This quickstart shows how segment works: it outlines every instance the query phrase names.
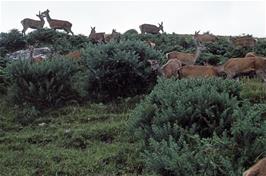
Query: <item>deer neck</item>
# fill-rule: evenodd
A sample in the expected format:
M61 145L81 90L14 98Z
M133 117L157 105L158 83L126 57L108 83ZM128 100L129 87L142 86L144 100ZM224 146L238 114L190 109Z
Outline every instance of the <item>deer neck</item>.
M46 17L48 22L52 21L51 17L50 17L49 13L46 13Z
M193 62L195 63L198 58L199 58L202 51L201 50L198 46L194 55L194 59Z

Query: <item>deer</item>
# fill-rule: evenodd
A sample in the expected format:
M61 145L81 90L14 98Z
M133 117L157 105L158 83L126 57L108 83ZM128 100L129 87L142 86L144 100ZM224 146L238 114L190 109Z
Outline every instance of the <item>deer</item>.
M98 33L96 33L95 27L91 27L91 32L89 36L89 40L93 42L94 43L99 43L104 42L105 44L105 39L104 35L105 33L104 32Z
M66 57L78 60L81 58L81 52L78 50L70 52L69 53L64 56Z
M203 77L205 78L210 77L219 76L220 74L219 70L215 67L214 66L210 66L194 65L185 65L187 66L182 66L178 71L178 75L180 79L183 78L190 78Z
M159 62L156 60L147 60L148 62L151 66L152 71L157 71L159 75L162 75L164 77L169 78L173 76L177 78L178 76L178 72L180 68L181 70L182 64L179 60L175 59L171 59L167 61L167 63L160 67Z
M222 72L226 73L227 77L227 78L231 79L240 74L255 72L257 76L258 76L264 80L265 83L266 81L266 58L257 56L255 57L236 58L232 58L225 62L223 65L219 66L220 68L220 72Z
M119 39L121 35L121 34L114 29L113 29L111 34L104 34L104 38L106 42L110 42L110 41Z
M196 41L203 43L211 43L217 41L218 38L212 34L210 34L208 30L206 33L200 34L199 35L200 31L195 31L195 33L193 37Z
M142 34L148 33L153 34L159 34L160 31L164 32L163 27L163 22L157 24L160 26L157 27L156 25L148 24L143 24L139 26L141 33Z
M256 57L256 53L254 52L249 52L244 56L247 57Z
M264 158L260 160L246 171L243 174L243 176L265 176L266 174L266 157L264 157Z
M72 25L73 24L67 21L62 20L52 19L49 14L50 11L48 9L45 11L41 13L46 17L47 21L49 24L50 28L55 30L58 29L62 29L67 32L68 35L69 31L73 36L74 34L71 29Z
M254 48L256 44L256 40L251 36L253 35L245 35L247 36L243 36L231 37L231 35L229 39L232 44L237 47L247 47Z
M23 19L21 22L21 23L23 27L22 34L25 35L26 31L28 28L37 29L42 29L45 23L44 17L39 10L39 14L37 14L35 15L41 19L39 20L35 20L28 18Z
M194 65L199 57L200 57L201 52L207 49L206 48L206 47L199 43L200 42L195 41L196 43L196 52L194 54L190 53L186 53L174 51L170 52L166 54L166 58L169 60L170 59L176 59L182 62L182 65Z

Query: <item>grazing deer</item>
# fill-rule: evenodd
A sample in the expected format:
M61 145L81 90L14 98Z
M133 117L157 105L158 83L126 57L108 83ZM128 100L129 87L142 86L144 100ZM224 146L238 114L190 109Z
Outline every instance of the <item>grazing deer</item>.
M196 52L194 54L190 53L186 53L174 51L170 52L166 54L166 58L169 60L170 59L176 59L180 61L184 65L194 65L196 61L200 56L201 52L205 50L206 48L206 47L202 45L198 42L196 40Z
M195 31L194 38L196 41L204 43L208 43L215 42L218 38L212 34L211 35L208 30L206 33L200 34L198 33L201 31Z
M104 42L105 44L105 39L104 35L105 33L104 32L100 33L96 33L95 27L91 27L91 32L89 36L89 40L93 42L94 43L99 43Z
M186 65L179 69L178 74L179 78L188 78L205 77L205 78L208 77L219 76L219 71L214 66L210 66L194 65Z
M73 36L75 34L71 31L72 23L71 23L67 21L52 19L49 14L50 11L48 9L45 11L41 13L46 17L46 18L49 24L50 28L55 30L58 29L62 29L66 31L68 35L69 31Z
M253 35L245 35L247 36L242 36L232 37L230 36L229 40L231 41L234 46L239 47L247 47L254 48L256 44L256 40L251 36Z
M39 29L43 28L44 24L45 24L44 17L39 10L39 14L36 14L36 16L40 18L40 22L39 20L35 20L27 18L23 19L21 22L21 23L23 27L22 34L25 35L26 30L29 28L35 29Z
M243 174L243 176L266 176L266 157L260 160L246 171Z
M160 23L162 24L158 23L159 25L159 27L155 26L157 25L147 24L143 24L139 26L141 33L142 34L148 33L153 34L159 34L160 31L164 32L163 27L163 22Z
M158 71L159 75L161 75L167 78L169 78L173 76L176 77L178 77L178 72L180 68L181 70L182 64L179 60L173 59L171 59L167 61L167 63L160 67L159 62L156 60L148 60L148 61L151 66L152 71Z

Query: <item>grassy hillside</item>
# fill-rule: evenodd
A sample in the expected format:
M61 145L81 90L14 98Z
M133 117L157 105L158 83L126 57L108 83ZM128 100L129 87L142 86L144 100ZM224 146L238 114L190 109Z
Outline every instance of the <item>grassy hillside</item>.
M5 102L3 97L1 97L0 120L1 131L0 142L0 167L1 175L5 176L26 175L126 175L136 175L142 172L143 166L139 158L140 143L133 141L131 135L127 133L126 129L129 111L134 105L129 102L117 103L111 103L106 105L100 104L89 104L81 106L70 106L40 114L33 124L24 126L17 122L16 118L23 118L19 114L17 109L9 107Z

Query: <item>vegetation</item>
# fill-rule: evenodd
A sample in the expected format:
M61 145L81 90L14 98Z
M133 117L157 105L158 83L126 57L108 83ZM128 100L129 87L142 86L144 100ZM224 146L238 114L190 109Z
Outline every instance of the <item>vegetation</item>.
M228 175L235 176L240 175L257 159L265 156L266 136L266 93L265 86L260 79L243 78L240 82L220 78L206 79L187 79L181 80L157 78L156 74L151 69L147 61L151 59L159 60L160 64L166 63L165 54L173 50L192 53L197 49L191 35L165 34L154 35L148 34L138 34L136 30L132 29L121 35L120 40L107 43L92 44L84 35L69 35L48 29L42 29L29 33L25 36L16 30L0 34L0 169L1 175L183 175L217 175L221 176ZM242 57L253 49L247 48L236 48L228 41L228 37L220 37L215 43L205 44L207 50L202 53L196 64L208 63L212 65L222 64L230 57ZM26 49L30 44L39 47L49 46L53 52L52 57L40 62L31 62L26 60L10 61L6 54L22 49ZM257 45L253 50L260 55L266 55L266 40L258 39ZM72 59L62 56L73 50L81 51L81 59ZM155 48L151 48L145 41L150 41L156 43Z

